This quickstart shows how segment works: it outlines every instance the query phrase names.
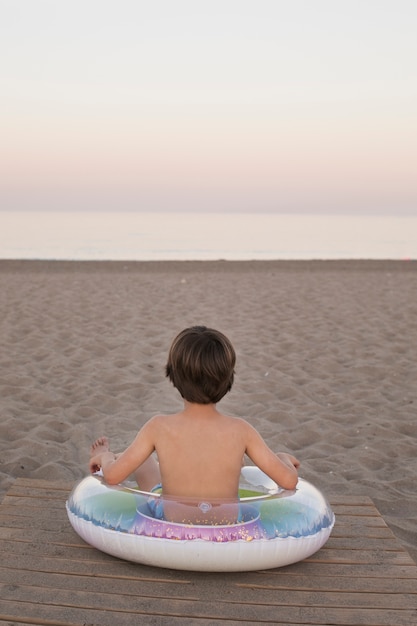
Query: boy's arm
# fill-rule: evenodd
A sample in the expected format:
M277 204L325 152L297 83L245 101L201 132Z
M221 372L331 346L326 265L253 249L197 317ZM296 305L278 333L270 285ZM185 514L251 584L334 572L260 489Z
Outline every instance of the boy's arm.
M292 490L296 487L298 480L298 474L297 469L301 463L292 455L283 452L276 454L270 449L257 431L246 422L247 431L246 436L247 436L246 453L253 462L266 474L280 486L285 489Z
M116 456L113 452L107 451L96 456L90 459L90 468L97 467L101 467L105 481L111 485L120 483L136 470L152 453L155 449L153 433L154 428L151 420L141 428L134 440L125 451Z

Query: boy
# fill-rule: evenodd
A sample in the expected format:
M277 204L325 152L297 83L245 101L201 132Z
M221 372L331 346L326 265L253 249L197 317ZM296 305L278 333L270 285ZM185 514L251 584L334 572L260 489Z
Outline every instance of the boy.
M184 402L184 409L174 415L156 415L143 426L132 443L124 452L117 456L110 451L107 438L101 437L91 447L90 468L92 472L102 468L105 481L109 484L118 484L133 473L141 490L150 491L160 482L164 498L179 497L189 501L237 500L242 460L245 454L264 472L281 487L292 491L297 485L298 459L287 453L273 453L255 429L246 420L221 414L215 406L232 387L234 378L235 352L230 342L222 333L204 326L195 326L184 330L175 338L170 350L166 367L166 375L181 394ZM159 464L151 455L156 450Z

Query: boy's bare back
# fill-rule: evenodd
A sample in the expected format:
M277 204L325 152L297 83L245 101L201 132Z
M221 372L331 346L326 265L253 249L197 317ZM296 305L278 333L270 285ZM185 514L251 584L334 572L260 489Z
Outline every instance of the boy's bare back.
M157 416L149 422L149 436L153 437L156 452L158 456L162 483L164 488L164 495L212 498L237 498L240 472L245 451L247 425L240 419L223 415L212 405L188 406L183 412L168 416Z

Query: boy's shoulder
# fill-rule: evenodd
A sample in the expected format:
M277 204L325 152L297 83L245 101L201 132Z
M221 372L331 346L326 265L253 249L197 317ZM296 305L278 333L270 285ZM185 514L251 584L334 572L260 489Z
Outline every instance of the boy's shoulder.
M151 426L152 427L156 427L164 425L171 421L175 420L176 418L181 417L181 412L177 413L167 414L156 414L150 418L146 424Z
M249 423L245 418L237 416L227 415L223 415L222 417L235 429L239 429L246 430L247 428L251 428L250 424Z
M159 423L164 422L173 416L170 414L155 414L148 420L147 424L155 424Z

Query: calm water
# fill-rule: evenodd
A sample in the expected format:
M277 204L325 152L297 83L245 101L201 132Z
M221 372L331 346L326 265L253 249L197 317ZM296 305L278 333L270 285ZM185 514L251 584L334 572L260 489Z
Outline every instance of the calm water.
M192 213L72 212L0 212L0 259L118 260L202 260L225 259L231 260L272 259L417 259L417 217L304 215Z

